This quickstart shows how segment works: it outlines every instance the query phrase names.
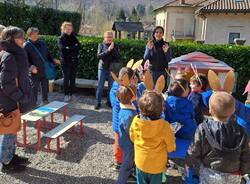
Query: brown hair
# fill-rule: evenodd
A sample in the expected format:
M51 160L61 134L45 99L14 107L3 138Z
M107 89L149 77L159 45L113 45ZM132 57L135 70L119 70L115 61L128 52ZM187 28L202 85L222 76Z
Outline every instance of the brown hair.
M184 92L185 92L184 89L187 90L189 86L188 85L188 81L184 79L179 79L174 81L170 84L169 93L172 96L181 97Z
M39 33L39 29L36 27L30 27L29 29L28 27L27 33L26 33L29 38L31 34L34 33Z
M193 83L199 86L201 86L202 91L206 91L208 87L208 83L209 83L207 78L206 75L202 74L199 74L198 77L195 75L191 77L190 82L191 83Z
M20 28L12 26L8 26L10 27L7 27L2 31L1 36L1 41L12 43L15 43L15 39L20 38L24 38L24 31Z
M226 92L216 92L210 97L209 102L209 110L212 116L216 117L219 120L223 122L225 122L232 116L235 111L235 100L233 97L233 96Z
M145 116L150 116L157 117L161 116L162 113L164 109L163 110L164 100L162 96L163 95L158 94L155 92L149 91L145 91L145 92L139 100L138 103L140 110L141 114Z
M117 92L117 97L120 102L121 103L126 105L131 104L131 101L135 96L137 92L137 90L136 86L132 85L128 86L130 87L120 86L120 87L118 91Z
M67 26L71 26L73 29L73 24L71 22L65 21L64 21L61 26L61 32L63 33L66 27Z
M119 72L119 78L118 76L119 80L122 80L122 78L126 73L128 76L130 80L134 75L135 74L133 70L132 69L127 67L125 67L121 68L121 70Z

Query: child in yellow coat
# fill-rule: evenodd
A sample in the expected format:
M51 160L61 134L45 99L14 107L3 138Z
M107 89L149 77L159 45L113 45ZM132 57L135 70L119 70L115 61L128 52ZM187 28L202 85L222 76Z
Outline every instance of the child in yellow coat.
M173 131L171 129L170 124L161 118L161 115L164 109L164 100L161 94L151 91L146 91L143 95L139 100L138 104L140 109L140 115L135 117L130 128L130 140L134 143L135 157L136 170L137 180L137 184L162 184L162 173L166 170L167 158L167 153L175 151L175 139Z

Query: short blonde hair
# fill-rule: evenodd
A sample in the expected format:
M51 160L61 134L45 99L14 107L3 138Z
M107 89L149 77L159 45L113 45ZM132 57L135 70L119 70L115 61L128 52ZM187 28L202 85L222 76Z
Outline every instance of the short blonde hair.
M225 122L234 114L235 110L235 100L232 95L231 95L228 93L220 91L221 92L216 92L210 97L209 102L209 110L212 116L216 117L219 120L223 122Z
M64 21L61 26L61 32L65 32L64 31L66 27L67 26L71 26L73 29L73 24L71 22L65 21Z
M106 37L108 35L112 35L113 37L113 31L107 31L104 33L104 37Z

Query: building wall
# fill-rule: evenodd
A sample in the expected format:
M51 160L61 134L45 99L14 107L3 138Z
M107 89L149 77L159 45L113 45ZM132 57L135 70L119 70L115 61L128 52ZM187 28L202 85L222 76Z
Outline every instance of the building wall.
M172 36L175 32L176 36L176 39L189 39L194 37L194 17L194 8L186 7L166 7L166 8L161 10L161 11L156 12L156 25L164 26L165 30L165 39L168 41L172 40ZM164 24L164 20L165 22L165 27Z
M250 15L249 13L247 14L212 14L206 15L206 23L205 39L205 43L210 44L227 44L229 40L229 33L240 33L240 37L246 39L246 45L250 45Z

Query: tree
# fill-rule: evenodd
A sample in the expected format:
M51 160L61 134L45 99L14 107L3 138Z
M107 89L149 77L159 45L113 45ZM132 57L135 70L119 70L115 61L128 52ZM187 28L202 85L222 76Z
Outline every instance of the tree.
M123 9L120 9L117 13L116 20L120 21L124 21L125 22L126 21L126 17L125 12Z
M145 5L139 4L138 4L136 8L137 11L140 17L141 17L145 16L146 12L145 8L146 10Z
M133 8L132 11L131 15L129 19L131 21L137 22L140 21L140 17L139 17L137 12L135 8Z
M154 8L151 4L148 8L147 15L151 15L150 16L154 15L154 11L153 13Z

